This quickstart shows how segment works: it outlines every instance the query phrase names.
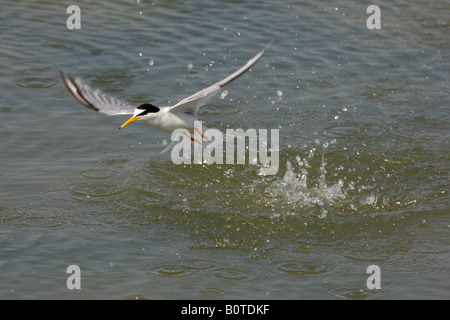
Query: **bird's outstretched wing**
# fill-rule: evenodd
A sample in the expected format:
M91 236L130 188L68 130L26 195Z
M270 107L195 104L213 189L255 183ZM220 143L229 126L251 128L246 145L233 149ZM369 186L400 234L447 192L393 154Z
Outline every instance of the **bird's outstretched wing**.
M66 75L60 70L60 76L65 87L74 98L83 105L88 108L108 115L112 115L133 114L135 107L126 102L103 93L99 89L93 90L90 86L86 84L79 78L75 79L69 75Z
M209 99L211 98L224 86L240 76L251 68L264 54L273 42L274 40L273 38L272 41L266 45L264 49L262 50L245 64L245 65L235 72L222 80L192 95L182 100L170 108L168 111L175 112L183 112L189 114L195 115L200 107L208 102Z

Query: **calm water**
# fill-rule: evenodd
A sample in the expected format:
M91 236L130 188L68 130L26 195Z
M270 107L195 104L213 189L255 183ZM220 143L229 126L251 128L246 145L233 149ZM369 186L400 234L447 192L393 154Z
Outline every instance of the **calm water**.
M59 1L0 1L0 299L285 299L450 299L449 240L449 116L450 68L449 5L447 1L395 1L381 4L381 30L369 30L366 26L368 4L340 0L295 2L285 1L125 1L107 2L75 1L81 8L81 30L67 30L67 4ZM85 79L89 84L135 104L149 102L158 105L172 104L236 70L276 35L276 41L261 61L249 72L226 88L228 95L214 98L198 115L211 128L249 128L280 129L280 168L276 176L260 176L258 165L173 165L169 154L159 154L171 135L139 122L117 131L127 117L110 117L85 109L70 97L58 79L59 68ZM66 288L67 266L75 264L81 268L81 290ZM369 290L366 283L369 265L380 266L381 289Z

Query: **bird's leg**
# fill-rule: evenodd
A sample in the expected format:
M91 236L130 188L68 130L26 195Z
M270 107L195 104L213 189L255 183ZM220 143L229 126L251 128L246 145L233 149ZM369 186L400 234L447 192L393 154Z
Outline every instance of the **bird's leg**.
M201 133L199 129L195 127L194 130L195 130L199 133L201 137L207 141L209 141L209 139Z
M201 144L199 141L189 135L184 132L183 133L184 135L191 139L191 141L196 142L200 144Z

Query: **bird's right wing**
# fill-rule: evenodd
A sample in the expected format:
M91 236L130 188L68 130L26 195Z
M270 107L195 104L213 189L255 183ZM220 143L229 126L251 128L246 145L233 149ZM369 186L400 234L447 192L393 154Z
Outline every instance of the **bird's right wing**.
M274 40L273 38L272 41L265 46L259 53L252 58L243 66L238 70L222 80L192 95L182 100L175 105L170 107L169 111L174 112L182 112L194 115L196 114L200 106L204 105L211 98L224 86L237 78L247 71L255 64L256 64L273 42Z
M99 89L93 90L90 86L86 84L79 78L75 79L69 75L65 75L61 70L60 75L63 83L68 92L79 102L87 108L109 115L134 114L135 107L126 102L103 93Z

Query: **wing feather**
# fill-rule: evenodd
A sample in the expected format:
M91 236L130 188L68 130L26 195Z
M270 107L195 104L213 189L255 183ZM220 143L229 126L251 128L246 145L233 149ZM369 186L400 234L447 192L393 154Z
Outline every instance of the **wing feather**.
M66 75L60 70L60 75L63 83L68 92L81 104L88 108L104 114L111 115L133 114L135 107L122 100L113 97L104 93L98 89L95 90L85 83L79 78L75 79L70 75Z
M200 107L207 103L222 87L231 82L240 76L251 68L255 64L256 64L273 42L274 40L273 38L270 43L267 44L263 50L262 50L237 71L220 81L190 96L182 100L170 108L168 111L173 112L183 112L189 114L195 115Z

